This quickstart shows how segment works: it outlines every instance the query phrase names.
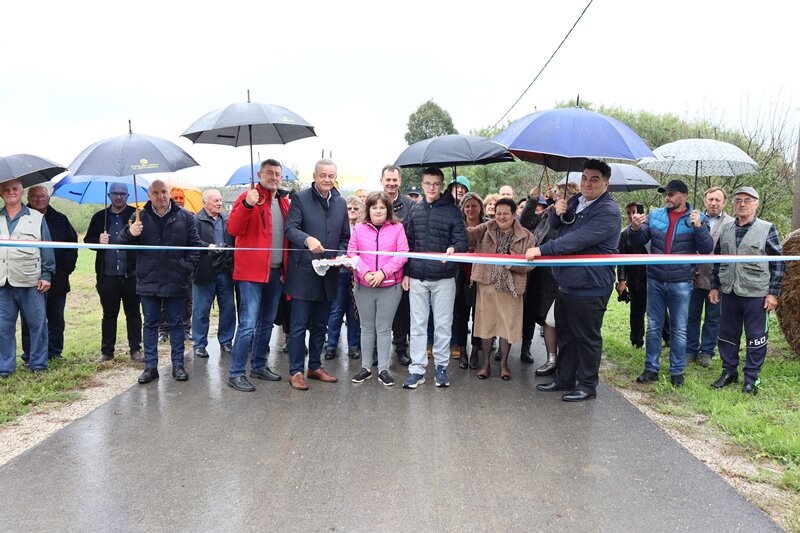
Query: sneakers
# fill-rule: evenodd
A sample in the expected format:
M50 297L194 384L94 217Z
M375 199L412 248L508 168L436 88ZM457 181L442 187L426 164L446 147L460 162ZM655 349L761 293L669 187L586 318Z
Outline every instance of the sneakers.
M199 348L195 348L193 352L195 357L206 358L210 357L205 347L197 347Z
M403 384L403 388L410 389L415 389L420 385L425 383L425 378L423 374L418 374L410 373Z
M395 379L391 376L387 370L385 370L380 372L378 376L378 380L385 386L389 387L395 385Z
M166 343L168 339L168 337L167 333L161 332L158 335L158 343Z
M449 380L445 369L442 365L437 365L435 373L435 383L436 387L449 387Z
M686 364L688 365L694 363L698 363L699 356L694 354L687 354L686 357Z
M361 353L360 349L356 347L353 347L348 349L348 354L351 359L356 360L361 358Z
M230 355L232 352L233 347L231 343L227 343L220 346L221 354L225 354Z
M359 372L350 380L354 383L361 383L368 379L372 378L372 371L365 368L361 368Z
M646 383L658 381L658 372L648 371L650 370L645 370L641 375L636 378L637 383Z
M698 362L702 367L706 368L710 368L710 367L712 363L712 355L708 354L702 354L699 356L699 360Z
M336 348L326 347L324 354L324 359L326 360L330 360L334 359L337 355Z

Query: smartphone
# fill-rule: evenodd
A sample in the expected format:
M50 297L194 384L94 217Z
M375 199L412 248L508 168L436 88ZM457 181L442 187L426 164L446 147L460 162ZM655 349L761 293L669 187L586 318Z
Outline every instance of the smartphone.
M640 204L636 204L636 213L639 214L644 214L645 212L645 210L644 205Z

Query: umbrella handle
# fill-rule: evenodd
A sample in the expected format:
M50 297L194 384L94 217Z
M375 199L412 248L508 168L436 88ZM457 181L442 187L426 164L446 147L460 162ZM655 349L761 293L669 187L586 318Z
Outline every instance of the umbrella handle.
M135 173L133 177L134 203L135 201L135 221L136 223L140 222L140 218L138 197L138 193Z

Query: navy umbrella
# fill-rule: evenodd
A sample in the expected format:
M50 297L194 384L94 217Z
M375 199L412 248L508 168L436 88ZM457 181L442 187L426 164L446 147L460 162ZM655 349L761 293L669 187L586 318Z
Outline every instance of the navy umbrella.
M625 124L613 118L597 113L579 108L559 108L530 114L512 123L496 137L495 141L507 147L509 152L523 160L542 165L556 171L581 171L586 160L594 158L605 159L637 160L646 157L652 157L653 153L639 136Z
M637 166L630 164L625 164L611 163L611 176L608 189L611 192L629 192L633 191L658 188L662 185L654 178ZM560 181L559 185L566 184L567 180L579 182L581 178L581 172L570 172L569 175Z
M84 149L70 165L70 169L75 176L97 175L122 177L123 176L132 176L134 187L134 199L137 205L136 217L138 221L138 194L136 186L136 174L173 172L199 164L180 147L168 140L152 136L132 133L130 120L128 134L117 136L99 141Z
M16 179L20 181L23 188L49 181L54 177L66 171L66 168L59 165L50 160L33 155L27 154L15 154L4 157L0 157L0 182L4 182Z
M234 104L209 112L197 120L180 135L196 143L218 144L237 147L242 146L250 146L250 161L253 166L253 144L286 144L293 141L309 137L316 136L313 126L295 113L281 106L251 102L249 91L247 102ZM254 187L255 171L251 169L250 186Z

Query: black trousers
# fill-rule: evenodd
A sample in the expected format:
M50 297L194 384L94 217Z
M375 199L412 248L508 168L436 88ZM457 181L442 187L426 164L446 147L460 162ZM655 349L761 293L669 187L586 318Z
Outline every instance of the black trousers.
M142 318L140 310L140 300L136 292L136 277L110 276L101 276L96 285L103 311L103 315L101 324L102 336L101 352L106 355L113 355L116 342L117 322L121 302L126 316L127 335L130 351L140 351L142 339Z
M559 357L555 378L558 385L584 391L591 394L595 393L599 378L599 370L602 352L602 339L601 330L610 292L603 296L577 296L565 294L559 291L555 303L555 320L558 339Z
M410 309L409 292L404 290L394 318L392 326L393 338L393 342L396 351L403 352L407 352L410 332Z
M746 339L745 362L744 367L745 382L755 383L766 358L768 343L768 314L764 308L765 297L741 297L733 293L729 294L720 291L721 319L718 346L723 368L729 374L738 374L739 356L742 328Z
M646 279L642 282L637 280L635 283L629 282L628 287L628 291L630 298L630 340L633 345L640 346L644 344L645 332L645 317L647 306L647 288Z

